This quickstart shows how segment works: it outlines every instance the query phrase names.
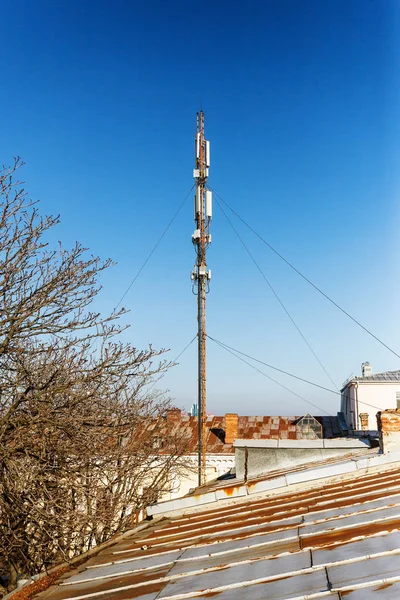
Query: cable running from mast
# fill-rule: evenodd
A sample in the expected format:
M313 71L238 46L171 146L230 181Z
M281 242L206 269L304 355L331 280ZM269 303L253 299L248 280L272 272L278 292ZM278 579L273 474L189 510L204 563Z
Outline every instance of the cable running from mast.
M318 384L274 366L247 354L236 349L227 344L215 339L208 335L207 337L216 343L230 350L247 358L265 366L283 374L308 384L318 388L325 391L335 394L340 394L339 392Z
M338 390L336 385L329 373L306 338L290 313L274 288L259 265L251 252L235 227L224 210L217 197L216 199L217 203L224 216L233 230L254 264L267 284L277 300L301 337L334 387Z
M240 358L239 354L247 358L283 374L298 380L302 382L339 396L342 396L341 392L330 389L291 373L260 360L236 349L208 335L207 336L209 339L238 358ZM362 403L365 405L378 410L379 412L382 408L363 401ZM242 361L244 362L253 368L257 370L255 367L246 361ZM283 387L283 385L271 378L270 379ZM284 388L296 395L298 395L288 388ZM268 377L264 372L258 371L267 377ZM300 396L299 397L307 402L307 400ZM320 410L324 410L320 407L315 405ZM348 399L350 397L345 395Z
M285 390L289 392L298 398L322 412L330 416L325 409L322 408L308 400L299 394L295 392L275 379L265 373L244 359L227 346L220 342L209 336L210 341L211 340L219 346L253 369L262 375L266 378L272 381Z
M192 339L190 341L183 349L175 358L172 362L172 366L176 366L175 365L177 361L186 351L192 344L195 340L197 337L197 332ZM148 394L153 387L165 376L165 373L162 373L151 385L145 392L145 394Z
M332 299L298 269L280 253L268 242L250 225L213 189L215 196L219 198L224 205L263 243L303 279L324 297L350 319L367 333L399 359L400 355L362 324L355 318Z
M169 222L161 235L155 244L140 268L122 296L118 303L114 309L116 311L132 287L147 264L157 248L163 239L178 215L191 194L194 188L195 184L194 183L186 196Z

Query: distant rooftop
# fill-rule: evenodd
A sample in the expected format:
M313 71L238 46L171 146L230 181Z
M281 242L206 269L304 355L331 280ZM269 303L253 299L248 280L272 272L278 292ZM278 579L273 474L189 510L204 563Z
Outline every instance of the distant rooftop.
M238 439L267 440L273 439L290 440L304 439L303 432L305 415L299 416L239 416L237 434L233 438ZM206 426L207 430L207 453L221 453L234 454L233 441L226 444L226 416L207 416ZM189 438L186 450L189 453L197 451L197 434L198 420L196 416L180 415L176 417L167 419L169 431L176 428ZM315 418L322 427L322 434L323 438L341 437L342 433L336 416L316 416Z
M361 376L350 376L343 384L342 389L343 389L353 382L400 382L400 370L389 371L377 373L373 374L371 365L368 361L361 364Z
M394 371L388 371L369 375L365 376L354 376L345 383L344 387L345 387L354 381L362 382L369 381L379 381L396 382L400 381L400 370L396 370Z
M363 377L355 377L355 379L363 381L400 381L400 370L396 370L394 371L388 371L374 374Z

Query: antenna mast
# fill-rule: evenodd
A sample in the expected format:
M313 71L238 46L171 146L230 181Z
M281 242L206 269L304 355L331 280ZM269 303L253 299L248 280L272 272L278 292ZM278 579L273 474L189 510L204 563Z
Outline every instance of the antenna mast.
M191 275L193 286L197 291L198 309L198 430L198 485L205 483L206 469L206 444L207 440L206 423L206 295L209 290L209 282L211 278L211 270L207 270L206 252L211 240L209 229L212 216L212 192L206 188L210 163L210 143L204 138L204 114L201 110L196 116L195 159L194 177L196 182L196 191L194 201L194 218L196 222L196 228L192 236L192 241L196 249L197 260Z

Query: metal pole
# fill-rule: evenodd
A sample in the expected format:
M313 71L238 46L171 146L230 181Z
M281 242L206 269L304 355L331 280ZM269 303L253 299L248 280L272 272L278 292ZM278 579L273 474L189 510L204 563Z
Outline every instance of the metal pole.
M199 446L198 451L199 459L198 479L199 485L205 484L206 466L206 446L207 442L206 421L206 296L205 287L206 283L203 277L200 276L198 284L198 434Z
M195 217L197 229L193 235L192 241L197 247L197 261L192 276L197 285L198 325L198 481L199 485L205 484L206 472L206 445L207 441L206 420L206 296L210 273L207 269L206 252L210 240L209 227L211 215L207 214L206 199L206 184L208 173L207 143L204 137L204 115L201 110L197 115L195 146L196 152L196 166L195 171L196 185L195 208Z

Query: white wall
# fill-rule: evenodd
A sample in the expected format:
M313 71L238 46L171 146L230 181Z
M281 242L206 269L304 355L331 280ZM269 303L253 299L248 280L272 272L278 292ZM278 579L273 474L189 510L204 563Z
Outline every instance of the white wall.
M174 491L162 495L161 500L163 501L170 500L184 496L192 489L198 487L198 455L186 455L185 460L188 467L188 472L183 476L176 476L174 482ZM206 482L211 481L222 475L226 474L229 470L235 466L235 454L224 454L206 454Z
M347 406L347 412L344 400L344 395L342 392L342 410L345 414L347 422L356 429L361 429L361 423L359 417L359 413L367 413L369 417L368 429L373 430L377 430L376 413L381 410L392 409L397 408L396 397L396 392L400 392L400 382L368 382L358 381L349 384L344 391L349 399Z
M341 408L341 412L344 413L347 424L353 429L357 429L356 421L355 400L356 389L354 384L350 384L342 391Z

